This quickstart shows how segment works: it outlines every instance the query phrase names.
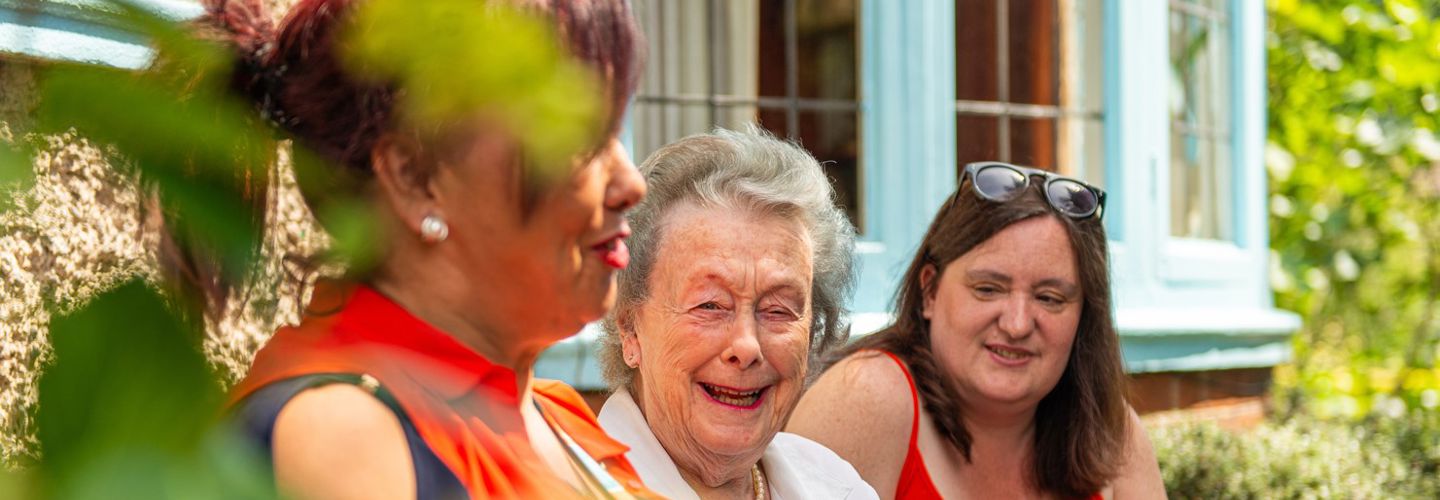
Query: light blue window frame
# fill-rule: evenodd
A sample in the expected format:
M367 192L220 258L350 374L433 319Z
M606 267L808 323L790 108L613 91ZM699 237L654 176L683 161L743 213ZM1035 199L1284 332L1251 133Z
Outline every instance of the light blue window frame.
M1111 0L1107 3L1106 82L1108 174L1114 197L1106 220L1111 231L1112 274L1117 307L1116 320L1121 331L1127 366L1133 372L1205 370L1272 366L1290 359L1289 335L1300 326L1296 314L1275 310L1268 281L1268 235L1265 202L1266 181L1262 158L1265 136L1264 2L1230 0L1225 6L1230 24L1231 121L1234 239L1221 241L1170 237L1170 174L1169 69L1169 2L1148 0Z
M1269 367L1290 359L1289 337L1300 325L1297 315L1275 309L1268 281L1268 240L1265 174L1261 157L1265 138L1265 98L1264 3L1232 0L1225 5L1230 20L1231 118L1234 240L1212 241L1170 237L1169 155L1169 2L1149 0L1104 0L1106 178L1112 195L1106 222L1111 238L1112 283L1127 368L1133 373ZM894 2L873 0L862 2L862 117L864 192L868 232L859 245L861 280L853 306L856 332L870 331L888 322L893 291L935 212L956 185L954 91L954 2L945 0Z

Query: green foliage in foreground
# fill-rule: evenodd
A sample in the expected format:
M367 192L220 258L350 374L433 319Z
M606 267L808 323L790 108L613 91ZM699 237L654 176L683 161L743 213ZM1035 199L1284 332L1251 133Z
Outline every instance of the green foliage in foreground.
M218 379L208 366L200 349L201 327L174 314L158 294L138 280L101 296L77 312L53 321L51 331L57 362L41 376L37 424L45 457L34 471L36 494L51 498L265 498L274 496L266 462L233 434L229 425L219 425L223 399ZM123 324L125 335L115 334Z
M164 284L163 288L181 293L165 297L138 280L99 294L73 312L51 303L50 337L56 362L39 378L39 404L33 414L42 456L16 474L0 474L0 498L178 498L273 498L270 466L224 422L221 383L201 352L203 298L185 295L196 290ZM159 18L127 1L103 2L108 27L145 36L159 50L155 66L139 72L68 63L47 63L39 80L38 133L77 134L103 146L112 165L137 179L177 239L213 262L227 282L242 286L255 269L265 218L264 196L278 146L274 132L248 104L237 99L226 89L234 59L229 48L194 38L188 28ZM416 3L403 0L367 0L356 15L361 21L348 46L353 62L385 82L416 82L405 95L409 124L421 131L442 130L483 116L487 126L509 133L534 169L566 165L601 135L597 82L590 71L567 57L545 21L482 2L455 0ZM290 154L297 181L309 192L327 194L309 205L331 232L335 257L355 269L383 252L382 235L355 180L345 177L297 144ZM0 189L23 189L32 179L27 154L0 142ZM357 48L356 39L394 42Z
M1292 419L1285 423L1267 423L1253 430L1229 431L1208 423L1184 423L1151 428L1151 435L1170 498L1237 499L1282 498L1431 499L1440 497L1440 412L1412 412L1399 418L1376 418L1350 423L1304 418Z
M1302 314L1305 325L1295 340L1296 365L1276 372L1282 409L1343 419L1440 405L1440 373L1435 370L1440 337L1440 127L1440 0L1270 0L1267 55L1269 134L1266 156L1271 188L1272 279L1278 306Z

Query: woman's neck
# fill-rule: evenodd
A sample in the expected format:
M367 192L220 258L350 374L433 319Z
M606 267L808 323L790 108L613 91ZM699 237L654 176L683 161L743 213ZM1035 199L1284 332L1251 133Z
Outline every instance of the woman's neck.
M516 374L518 394L527 395L531 386L532 368L545 346L536 342L516 341L527 337L461 313L460 300L446 300L447 296L458 295L452 291L432 286L420 286L412 281L388 279L382 274L371 281L371 286L415 317L449 335L490 362L509 369ZM482 307L471 307L469 312L475 312Z
M692 473L688 468L677 463L677 468L680 472L682 477L701 499L747 499L755 497L751 471L754 465L746 467L738 474L733 472L723 475L724 479L713 480L716 484L711 487L702 477Z
M963 467L962 475L975 479L971 483L977 482L987 484L990 492L1000 491L1012 496L1025 492L1024 497L1033 497L1036 492L1030 479L1035 440L1034 409L1026 411L967 411L963 418L966 429L971 437L970 448L970 460Z
M655 436L675 465L682 478L701 499L739 499L754 498L754 488L751 471L763 455L763 450L751 457L718 457L706 450L690 449L682 442L667 447L660 434L656 432ZM631 388L634 392L631 396L640 412L649 423L645 402L643 380L637 377Z

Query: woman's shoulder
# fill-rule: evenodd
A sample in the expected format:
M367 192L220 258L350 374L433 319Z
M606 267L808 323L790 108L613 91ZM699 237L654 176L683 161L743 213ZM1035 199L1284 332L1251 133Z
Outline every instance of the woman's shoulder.
M305 390L295 395L280 411L275 422L272 450L277 482L298 497L337 497L352 494L370 494L389 493L404 495L415 492L414 469L406 435L396 414L372 394L359 387L346 384L332 384ZM336 472L347 470L372 471L360 477Z
M857 418L883 418L882 422L899 422L908 427L913 412L911 380L907 370L898 359L888 352L873 350L862 350L851 354L827 369L809 390L804 399L837 409L850 408L864 414L853 414Z
M802 398L787 426L787 431L815 440L849 462L867 483L881 491L891 491L898 482L902 466L906 458L915 415L906 371L896 360L884 352L867 350L854 353L829 368Z

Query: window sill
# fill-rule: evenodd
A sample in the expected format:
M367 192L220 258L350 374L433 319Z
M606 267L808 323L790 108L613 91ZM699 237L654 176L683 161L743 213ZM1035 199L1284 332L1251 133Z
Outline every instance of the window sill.
M23 2L16 0L0 0L0 55L48 61L64 61L96 64L129 69L138 69L147 65L153 57L153 51L142 36L117 29L107 24L110 7L90 0ZM203 14L203 8L196 3L173 0L144 0L135 3L163 18L178 21L193 19Z
M1122 348L1127 370L1131 374L1176 371L1198 371L1269 367L1288 362L1291 357L1291 335L1301 327L1300 317L1287 311L1262 308L1163 307L1159 308L1123 308L1117 312L1117 327L1121 330Z

